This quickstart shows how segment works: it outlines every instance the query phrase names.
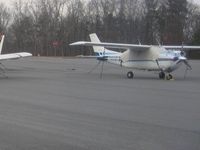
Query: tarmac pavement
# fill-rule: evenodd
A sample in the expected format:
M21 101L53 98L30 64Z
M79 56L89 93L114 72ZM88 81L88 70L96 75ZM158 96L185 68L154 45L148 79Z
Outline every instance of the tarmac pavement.
M184 77L185 68L183 66L173 74L175 79L168 81L158 79L158 74L151 72L144 72L136 71L134 79L126 79L126 73L128 70L120 67L105 63L103 73L103 78L100 80L100 75L101 65L91 73L87 73L96 65L97 61L92 59L52 58L38 57L31 57L25 59L2 62L6 67L6 74L9 78L0 77L0 150L67 150L135 150L200 150L200 61L190 61L193 71L188 71L186 80Z

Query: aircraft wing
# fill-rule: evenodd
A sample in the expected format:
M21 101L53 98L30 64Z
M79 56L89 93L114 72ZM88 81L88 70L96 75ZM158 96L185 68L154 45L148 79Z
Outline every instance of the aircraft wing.
M17 59L24 57L28 57L33 55L30 53L25 52L21 52L19 53L15 53L5 54L1 54L0 57L0 61L4 60Z
M108 48L113 48L129 50L130 51L127 51L123 52L120 56L123 61L134 60L155 60L159 57L159 53L161 48L159 46L143 45L129 44L115 43L95 42L79 41L80 42L76 42L69 45L73 46L77 45L92 46L96 46ZM102 57L98 59L107 59Z
M164 47L166 49L173 49L171 50L176 49L190 50L200 50L200 46L161 46Z
M150 50L148 49L152 47L149 45L144 45L130 44L114 43L110 43L100 42L102 43L95 42L79 41L80 42L76 42L69 44L72 46L80 45L89 46L101 46L106 48L110 48L123 49L127 49L139 51L144 51L148 50Z

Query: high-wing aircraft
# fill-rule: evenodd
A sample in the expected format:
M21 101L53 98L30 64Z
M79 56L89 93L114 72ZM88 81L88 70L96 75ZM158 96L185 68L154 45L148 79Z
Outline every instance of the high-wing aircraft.
M2 61L6 60L15 59L19 59L19 58L32 56L32 54L30 53L25 52L13 53L5 54L1 54L3 46L5 35L3 35L1 39L0 46L0 73L5 76L5 68L3 64L2 65Z
M189 49L199 49L200 51L200 46L175 46L153 45L149 45L133 44L111 43L101 42L95 33L88 35L90 36L91 42L85 41L80 41L72 43L69 45L73 46L77 45L92 46L97 59L102 61L106 61L110 63L119 65L123 67L126 67L132 70L141 70L154 71L159 72L159 78L161 79L165 79L169 80L173 78L171 74L174 70L178 69L181 65L181 64L185 64L187 70L192 69L185 55L185 54L184 50ZM133 78L134 75L132 71L130 71L126 74L128 78ZM123 52L117 52L112 50L108 50L108 48L117 49L121 49L126 50Z

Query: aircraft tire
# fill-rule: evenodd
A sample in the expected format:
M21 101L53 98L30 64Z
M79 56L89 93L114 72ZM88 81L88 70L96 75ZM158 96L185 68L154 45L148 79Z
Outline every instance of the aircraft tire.
M127 78L132 79L134 75L132 71L128 71L130 72L127 72Z
M168 80L174 79L172 78L174 77L170 74L168 74L166 78Z

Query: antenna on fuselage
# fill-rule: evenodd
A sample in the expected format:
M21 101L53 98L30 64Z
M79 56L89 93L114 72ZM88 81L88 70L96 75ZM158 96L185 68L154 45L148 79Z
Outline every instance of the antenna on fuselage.
M140 39L138 37L138 41L139 45L142 45Z
M181 53L183 50L184 46L184 42L182 42Z
M161 46L161 45L160 41L156 38L157 43L159 46L160 48Z

